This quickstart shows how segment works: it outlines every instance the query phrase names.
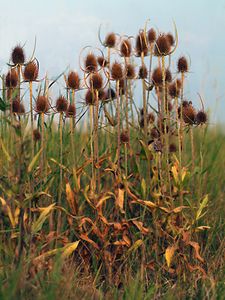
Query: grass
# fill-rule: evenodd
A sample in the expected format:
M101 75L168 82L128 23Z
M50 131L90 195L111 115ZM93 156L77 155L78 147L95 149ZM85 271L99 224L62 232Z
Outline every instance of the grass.
M22 74L2 76L2 93L0 101L1 116L0 123L0 299L199 299L224 299L224 284L224 160L225 133L220 126L210 126L210 120L203 108L197 109L185 99L185 82L189 67L184 64L172 73L167 71L173 54L177 47L177 38L173 39L175 44L168 45L166 35L161 36L149 45L145 39L145 31L141 31L136 45L125 59L116 64L112 60L117 53L121 39L115 46L116 35L102 45L108 56L108 63L103 67L98 67L95 55L85 56L80 79L73 73L70 79L65 77L67 93L65 98L60 96L56 102L52 101L51 87L56 83L47 79L37 82L37 64L31 64L35 69L35 75L26 71L28 85L23 81L25 64L21 50L12 56L12 62ZM142 68L149 58L151 62L148 72L140 78L134 73L129 79L126 74L126 67L134 58ZM141 83L143 102L139 112L134 95L135 84ZM22 92L27 88L32 112L24 112L21 105L27 95ZM34 136L29 121L36 130ZM176 90L170 93L172 84ZM126 50L121 56L127 56Z

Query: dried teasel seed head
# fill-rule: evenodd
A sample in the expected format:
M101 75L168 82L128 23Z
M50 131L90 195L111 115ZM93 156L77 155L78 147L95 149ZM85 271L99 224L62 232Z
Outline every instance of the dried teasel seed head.
M96 101L96 96L95 91L93 91L89 89L88 89L85 96L86 105L95 105Z
M90 53L86 56L85 61L85 71L88 73L92 72L96 72L97 70L97 60L94 54Z
M121 56L126 57L130 57L131 55L132 50L131 43L129 39L125 39L127 40L123 40L120 46L120 50Z
M66 117L69 117L67 118L71 117L72 118L73 117L74 118L76 114L76 108L74 104L69 104L69 105L66 112Z
M146 66L144 65L140 67L139 70L139 78L142 79L146 79L148 75L148 71Z
M163 73L161 67L156 67L158 68L154 69L152 76L152 80L155 86L159 86L162 85L163 81ZM170 82L172 81L172 75L169 69L166 69L165 72L165 82L169 83Z
M180 89L176 83L177 82L174 82L170 84L168 89L169 95L172 97L170 98L174 98L179 97L180 93Z
M91 74L90 79L90 87L96 90L100 90L102 88L103 82L102 76L98 73L93 73L95 74Z
M172 143L169 145L169 152L172 153L176 152L177 151L177 147L176 144Z
M48 112L49 108L49 104L48 99L44 96L38 96L37 100L36 101L36 111L39 113L44 113Z
M167 67L165 74L166 72L165 77L165 81L168 83L172 81L172 76L171 72Z
M189 104L186 106L182 105L182 114L183 120L186 124L193 125L195 122L196 116L196 112L193 106L191 105L193 104Z
M148 55L148 51L147 38L144 31L140 31L136 38L136 50L137 56L142 56L140 55L146 56Z
M153 114L152 112L148 114L147 117L147 121L148 123L153 124L155 120L155 117L154 112Z
M19 114L24 114L25 112L25 108L23 103L21 101L20 103L19 110Z
M183 56L179 58L177 64L177 66L178 72L183 73L188 72L188 64L187 59Z
M19 113L20 109L20 103L19 98L18 100L17 98L13 100L12 103L12 112L15 113Z
M99 89L101 90L98 90L98 98L101 102L102 101L106 100L106 93L103 89Z
M206 123L208 118L207 119L207 114L202 110L201 110L197 112L196 117L196 122L198 125Z
M156 33L156 32L152 27L148 32L147 36L149 44L151 44L155 42L156 40L156 36L157 38Z
M166 33L168 34L166 35L169 42L170 46L174 46L175 42L175 40L173 34L169 32L170 33Z
M20 64L24 64L25 60L25 56L23 48L19 45L18 45L14 48L13 49L11 55L11 59L14 65Z
M152 80L154 85L157 86L158 86L162 85L163 81L162 74L162 69L159 67L158 67L154 69L152 75Z
M75 90L79 90L80 86L80 79L78 73L73 71L70 71L67 78L67 88L70 89Z
M61 112L66 112L68 107L68 102L64 96L59 96L56 101L56 108L57 112L63 113Z
M34 129L33 132L33 139L36 143L37 142L41 140L41 134L39 130L38 129Z
M135 68L133 64L127 64L126 67L126 78L129 79L134 79L136 75L135 72Z
M98 63L100 67L105 68L106 67L108 63L106 59L102 56L99 56L97 59Z
M15 88L17 86L18 82L18 74L16 69L11 69L7 74L5 80L5 84L7 88Z
M127 131L123 131L122 133L121 131L120 138L121 143L125 144L129 143L129 136Z
M123 79L124 75L122 65L120 63L116 62L114 62L111 69L111 76L113 80L119 80Z
M112 32L108 34L107 35L105 39L104 45L109 48L111 48L115 47L116 43L116 37L115 33Z
M169 54L171 47L170 43L169 42L166 34L160 34L157 39L155 45L154 54L157 56L165 56Z
M116 98L116 91L115 93L114 89L110 88L105 92L105 100L112 100Z
M38 74L38 67L36 62L34 61L32 61L28 63L24 68L23 72L23 76L25 81L31 81L29 82L37 80Z
M157 128L155 127L151 129L150 134L151 138L156 139L158 139L160 135L160 134Z

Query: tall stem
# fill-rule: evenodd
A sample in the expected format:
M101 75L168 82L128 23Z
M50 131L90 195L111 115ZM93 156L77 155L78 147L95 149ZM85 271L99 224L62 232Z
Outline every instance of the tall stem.
M30 100L30 105L31 121L31 143L32 153L31 151L32 155L32 159L34 156L34 144L33 133L34 127L33 112L32 97L32 90L33 86L32 85L32 81L30 81L29 84Z
M117 80L116 83L116 89L117 105L117 159L118 159L117 163L118 175L120 172L120 95L119 80Z

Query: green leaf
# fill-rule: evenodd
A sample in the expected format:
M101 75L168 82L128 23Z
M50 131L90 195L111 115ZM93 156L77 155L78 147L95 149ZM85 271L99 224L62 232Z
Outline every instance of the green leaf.
M29 174L31 172L35 164L39 158L40 155L43 149L41 148L38 153L34 156L28 167L28 170L27 170Z

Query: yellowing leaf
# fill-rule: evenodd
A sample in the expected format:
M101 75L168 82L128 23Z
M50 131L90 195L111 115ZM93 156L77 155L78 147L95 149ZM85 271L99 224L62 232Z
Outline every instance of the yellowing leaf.
M202 217L202 212L205 207L207 206L208 202L208 196L207 194L201 202L198 210L196 214L196 220L200 219L201 215Z
M78 241L71 243L67 244L64 248L62 254L62 258L66 258L70 256L77 248L79 244L80 241L78 239Z
M139 239L140 240L135 241L135 243L129 248L128 253L129 254L134 251L135 251L143 244L143 240Z
M16 226L16 222L10 207L2 197L0 197L0 200L2 204L3 209L5 209L6 214L7 214L13 228L17 227Z
M67 180L66 187L66 198L70 207L71 210L74 215L78 214L77 213L77 203L76 203L73 190L72 190L70 185L68 181Z
M55 203L52 204L47 207L41 208L41 212L42 211L39 217L32 225L31 230L32 234L34 234L38 232L42 227L45 221L48 217L51 211L54 209Z
M177 184L179 181L178 174L178 170L176 166L172 166L171 170L175 181Z
M124 212L124 194L125 190L120 188L119 187L116 199L116 204L120 209L121 212Z
M175 245L171 245L173 246L169 246L166 250L164 256L165 254L166 263L167 261L167 266L170 267L172 260L172 259L177 248L177 246Z

